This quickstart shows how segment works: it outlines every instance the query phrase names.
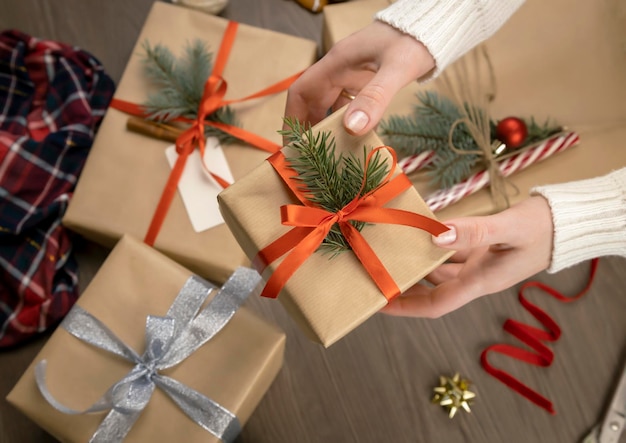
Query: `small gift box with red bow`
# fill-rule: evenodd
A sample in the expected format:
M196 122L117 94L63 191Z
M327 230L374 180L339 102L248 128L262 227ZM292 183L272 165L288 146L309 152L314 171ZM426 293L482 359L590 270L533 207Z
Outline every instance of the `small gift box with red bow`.
M338 111L313 128L307 139L325 138L330 145L333 137L337 156L348 158L352 153L362 167L365 163L382 162L387 170L380 178L380 183L371 189L357 189L354 196L336 211L329 210L316 203L310 188L306 189L294 178L298 175L292 162L296 153L292 145L288 145L249 174L222 192L218 198L224 219L247 254L264 277L266 284L262 295L278 298L296 321L309 336L327 347L341 338L421 279L450 256L451 252L435 247L430 238L448 229L437 222L407 178L396 166L392 150L381 146L382 142L372 133L359 137L348 135L341 122L343 111ZM316 252L332 228L347 241L348 249L340 252L323 253L323 249ZM364 150L370 152L364 160Z
M222 174L213 174L215 165L207 156L213 145L207 144L203 168L198 153L203 141L203 132L220 125L209 115L227 104L234 113L236 122L227 129L239 140L222 143L222 162L228 165L233 178L220 183L224 186L249 172L266 158L270 151L281 149L281 138L277 131L281 128L288 83L315 60L316 46L313 41L233 22L186 8L162 2L154 2L117 89L113 102L102 123L63 222L69 228L95 241L111 248L124 233L140 238L201 276L218 283L224 282L236 267L249 262L223 222L205 229L197 228L189 215L190 207L203 217L209 213L221 217L214 199L195 185L213 181ZM213 59L210 77L192 82L199 85L200 104L192 119L184 114L177 118L177 129L183 130L176 137L177 162L165 155L174 141L166 141L127 130L128 115L140 113L150 97L163 89L146 74L147 48L165 47L179 61L189 57L189 46L197 41L203 42ZM188 203L182 190L186 185L191 188L193 198Z
M241 306L260 280L257 272L249 268L238 268L221 288L208 283L153 249L129 237L122 237L79 300L30 365L7 397L8 401L48 432L62 442L233 442L269 388L282 365L285 342L285 334Z

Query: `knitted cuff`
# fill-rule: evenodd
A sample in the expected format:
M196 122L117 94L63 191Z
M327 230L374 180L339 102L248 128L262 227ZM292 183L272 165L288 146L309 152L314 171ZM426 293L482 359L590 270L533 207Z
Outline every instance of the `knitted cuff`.
M496 32L509 17L514 13L524 0L399 0L375 15L376 19L386 23L403 32L413 36L427 47L436 62L436 68L427 78L434 78L448 65Z
M601 256L612 255L626 256L626 167L602 177L561 184L544 186L533 188L530 194L541 195L546 198L551 208L554 226L554 235L552 257L548 272L553 273L588 259Z

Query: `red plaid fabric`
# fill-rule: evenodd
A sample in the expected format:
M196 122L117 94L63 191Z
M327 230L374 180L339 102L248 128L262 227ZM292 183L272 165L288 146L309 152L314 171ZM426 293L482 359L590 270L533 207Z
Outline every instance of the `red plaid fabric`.
M0 347L13 345L58 323L78 298L77 265L73 258L70 237L60 223L93 140L95 132L113 95L114 85L97 60L82 50L52 41L40 40L16 31L0 32Z

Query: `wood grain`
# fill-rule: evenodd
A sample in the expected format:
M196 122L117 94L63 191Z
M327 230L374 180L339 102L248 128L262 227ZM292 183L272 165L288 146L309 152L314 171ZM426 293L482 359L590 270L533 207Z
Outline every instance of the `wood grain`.
M289 334L284 368L238 438L238 443L345 443L484 442L537 443L576 442L600 419L624 357L626 341L626 277L624 260L619 258L601 259L597 280L587 297L566 306L543 295L533 294L529 297L550 313L563 328L563 338L550 346L555 351L555 360L551 368L538 368L496 355L491 360L553 400L558 413L552 417L483 372L478 361L483 348L496 342L518 343L502 331L502 323L508 316L535 325L535 320L518 304L515 288L479 300L440 319L401 319L377 315L328 350L307 340L277 302L262 299L249 300L249 305L264 317L281 326ZM19 0L0 0L0 29L15 28L37 36L69 42L90 51L100 59L117 82L153 0ZM18 348L0 352L0 443L52 443L53 439L4 401L5 396L46 340L46 335ZM288 0L232 0L223 14L231 19L321 41L322 19ZM429 402L440 373L452 375L456 370L472 380L478 397L471 414L461 413L451 421L443 410ZM540 274L537 278L571 294L583 286L589 264L583 264L554 275ZM79 246L82 286L87 285L108 251L87 242Z

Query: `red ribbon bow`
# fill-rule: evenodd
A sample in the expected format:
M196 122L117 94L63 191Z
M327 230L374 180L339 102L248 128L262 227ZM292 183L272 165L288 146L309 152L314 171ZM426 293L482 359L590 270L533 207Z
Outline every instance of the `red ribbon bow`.
M188 123L192 125L178 137L176 142L177 160L171 172L156 209L144 240L146 244L153 245L160 230L175 194L188 157L197 146L200 153L200 159L204 158L205 149L204 126L212 126L269 153L277 152L281 147L275 143L255 134L231 125L207 120L208 116L222 107L235 103L271 95L285 90L297 79L301 72L280 81L260 91L240 99L224 100L227 89L227 82L223 79L222 75L237 33L238 23L229 21L224 34L211 74L205 83L204 90L198 110L196 120L178 116L175 121ZM114 98L111 103L111 107L132 115L144 118L148 116L144 109L137 104ZM203 169L221 186L225 188L230 184L218 175L211 172L202 161Z
M373 250L361 234L349 221L400 224L424 230L434 235L447 231L448 227L431 218L404 210L382 207L388 202L412 186L406 175L400 174L391 179L396 167L396 155L392 148L382 146L371 151L367 157L364 167L365 171L374 153L382 149L388 149L392 156L392 165L388 175L377 188L361 196L366 180L364 175L358 195L340 210L334 213L315 206L307 199L306 194L296 187L292 179L298 174L289 167L283 154L279 152L267 159L303 205L286 205L281 207L282 224L295 227L260 251L253 262L260 272L270 263L288 252L290 252L276 268L268 280L261 296L276 298L287 281L320 245L334 224L338 223L342 233L355 254L386 298L390 300L400 294L400 289Z

